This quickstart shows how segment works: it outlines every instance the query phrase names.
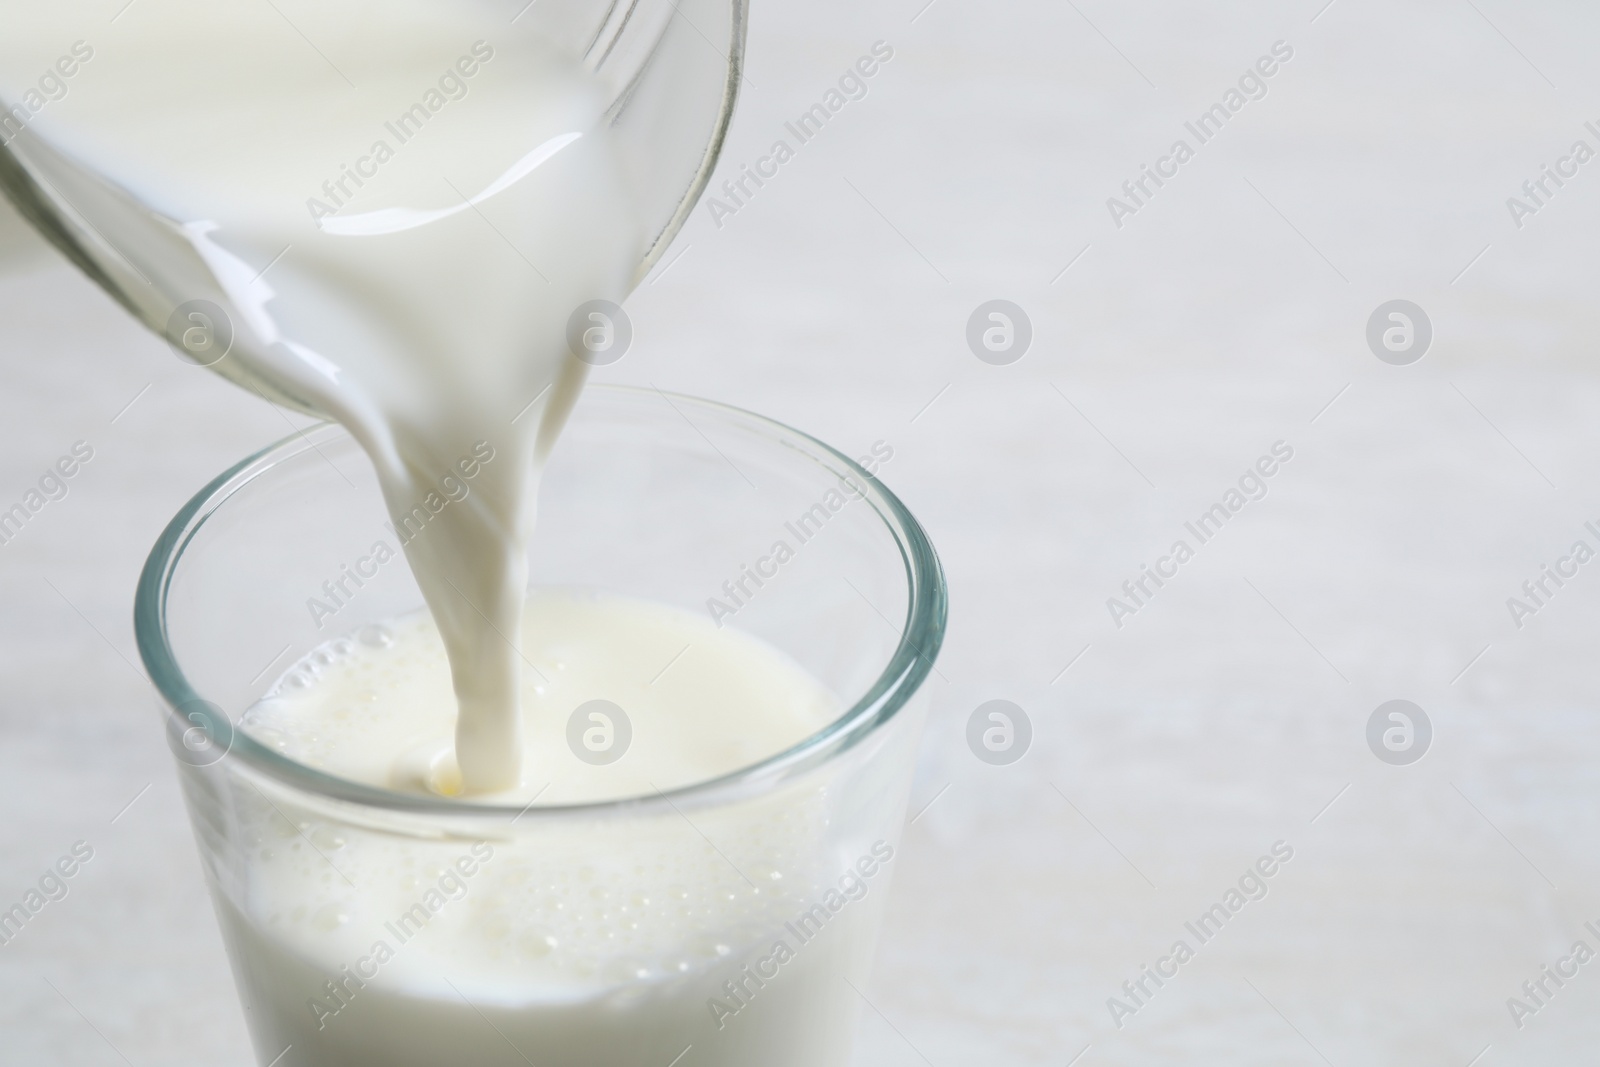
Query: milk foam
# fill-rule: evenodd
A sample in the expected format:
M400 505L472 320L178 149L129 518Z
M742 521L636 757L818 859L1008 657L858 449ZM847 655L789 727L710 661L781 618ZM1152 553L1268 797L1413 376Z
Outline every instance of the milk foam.
M613 595L542 588L529 595L519 630L524 783L516 790L494 796L498 803L568 804L653 794L713 778L762 761L826 727L842 710L833 694L777 649L738 631L715 626L700 613ZM420 612L332 640L302 658L241 720L241 728L293 760L345 779L399 791L453 795L461 791L451 748L454 710L445 645L430 615ZM572 717L592 701L607 701L626 722L594 725L581 715L579 737L569 736ZM582 731L609 730L585 747ZM591 749L612 762L587 763Z
M480 871L462 875L464 907L442 909L419 946L386 968L391 984L435 983L439 958L472 961L463 979L488 988L502 981L567 990L677 974L725 957L738 933L808 886L784 886L784 875L803 872L823 828L824 796L813 793L806 802L749 820L714 848L689 827L623 819L613 830L553 835L534 853L460 843L430 848L408 839L366 838L350 843L335 830L302 840L297 828L267 813L254 878L259 923L300 950L321 957L364 952L384 921L398 920L463 856L476 857ZM542 589L528 598L523 629L525 757L541 783L497 802L538 801L538 808L656 793L727 774L784 750L825 726L840 711L832 694L776 649L684 610L611 595ZM452 704L446 657L438 631L424 612L334 639L293 666L239 724L251 736L309 767L378 787L448 793L454 784L448 765ZM611 700L631 721L632 737L619 760L599 767L583 761L564 738L572 710L594 699ZM637 870L638 843L654 836L679 839L648 873ZM734 866L717 848L761 860ZM342 942L338 931L360 918L354 941ZM603 838L620 834L629 847L607 849Z
M849 790L828 775L709 807L673 804L561 815L558 805L656 794L747 767L814 735L842 711L832 694L780 651L691 611L605 594L540 588L527 601L522 632L524 738L528 785L496 802L528 802L526 825L490 825L486 837L420 837L341 822L343 812L302 807L296 795L250 794L232 815L251 852L241 886L221 898L221 912L263 1062L289 1046L296 1066L460 1062L608 1067L671 1060L690 1045L701 1067L840 1063L855 1010L845 978L859 977L882 906L892 846L865 836L897 815L909 749L882 760ZM413 792L450 792L449 745L452 704L444 646L428 614L416 613L334 638L288 669L240 722L252 737L303 764L350 780ZM573 710L597 699L611 701L631 722L631 741L613 764L592 765L566 735Z

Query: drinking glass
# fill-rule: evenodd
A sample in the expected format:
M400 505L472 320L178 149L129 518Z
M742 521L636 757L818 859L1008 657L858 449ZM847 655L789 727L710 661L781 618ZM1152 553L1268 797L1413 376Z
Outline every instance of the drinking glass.
M412 575L398 562L377 569L331 619L306 609L331 575L393 540L368 463L345 431L329 424L286 439L221 474L174 517L152 552L137 589L136 628L142 657L167 706L167 730L260 1064L287 1067L470 1065L474 1067L835 1067L847 1061L861 983L889 888L926 696L921 688L942 642L947 594L925 531L867 468L893 458L881 441L858 462L799 431L725 405L649 390L595 386L580 401L545 474L531 583L646 599L713 617L776 648L837 696L841 714L795 746L711 781L599 803L499 805L393 792L336 778L290 760L238 722L274 685L294 683L422 603Z

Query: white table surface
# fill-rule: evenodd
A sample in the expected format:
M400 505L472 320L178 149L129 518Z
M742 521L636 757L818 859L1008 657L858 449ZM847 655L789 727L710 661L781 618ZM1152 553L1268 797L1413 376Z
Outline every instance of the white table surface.
M1600 20L1578 2L1304 0L1205 5L954 1L786 4L756 0L745 95L722 169L753 160L876 39L896 50L870 88L720 229L701 207L660 272L630 299L636 347L596 377L709 395L774 415L851 449L889 439L897 454L883 474L929 527L949 572L953 608L887 926L859 1032L861 1067L1106 1064L1543 1065L1591 1061L1600 1035L1600 962L1590 963L1519 1031L1505 1001L1600 919L1600 728L1593 707L1600 563L1589 564L1519 630L1505 601L1600 519L1596 280L1600 253L1600 160L1589 164L1518 229L1505 201L1600 119ZM96 458L0 555L0 902L7 906L77 839L96 850L70 891L0 951L0 1065L240 1065L250 1062L244 1028L129 620L135 576L161 525L212 473L286 432L285 415L185 364L7 218L0 222L0 506L9 506L75 440L92 442ZM1250 905L1119 1030L1105 1004L1278 839L1295 848L1264 900ZM1279 439L1295 457L1139 614L1117 629L1104 603ZM1250 103L1120 230L1104 204L1279 39L1295 48L1264 99ZM1032 350L1011 367L979 363L963 340L970 311L995 296L1022 304L1036 329ZM1017 701L1035 724L1031 751L1007 768L982 765L964 745L967 715L992 697ZM1364 341L1368 314L1394 297L1421 304L1436 334L1425 359L1404 368L1378 362ZM1366 748L1366 718L1391 697L1418 702L1436 730L1422 762L1393 768Z

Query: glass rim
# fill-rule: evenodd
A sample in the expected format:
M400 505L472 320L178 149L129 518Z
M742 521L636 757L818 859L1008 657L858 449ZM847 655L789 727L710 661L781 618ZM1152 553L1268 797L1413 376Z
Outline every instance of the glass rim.
M699 805L760 788L770 789L845 754L889 723L911 699L932 671L944 637L949 602L942 567L926 531L896 495L850 457L817 438L778 421L729 404L651 388L617 385L588 385L582 396L653 397L746 424L825 468L850 475L895 542L905 570L908 592L906 614L897 646L874 681L843 713L797 744L757 762L719 776L664 791L582 803L523 806L411 794L350 781L301 764L264 745L228 721L230 735L220 762L235 759L271 780L325 799L396 814L473 820L598 814L625 809L632 813L676 809L679 802ZM203 487L171 518L146 559L135 594L134 627L139 654L162 701L169 728L185 707L216 708L191 686L168 639L166 623L167 591L188 546L205 524L233 495L280 465L328 440L349 435L340 424L325 422L288 436L240 460Z

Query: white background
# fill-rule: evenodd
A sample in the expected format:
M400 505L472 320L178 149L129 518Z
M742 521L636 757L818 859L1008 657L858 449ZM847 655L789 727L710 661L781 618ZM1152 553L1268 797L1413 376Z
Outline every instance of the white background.
M1600 562L1588 565L1519 630L1505 601L1600 519L1594 301L1600 160L1590 163L1519 229L1505 201L1600 119L1599 23L1588 5L1475 0L1183 4L946 0L755 2L747 87L717 181L758 156L878 39L896 56L772 182L719 228L702 205L658 274L630 299L635 348L596 379L660 385L753 407L857 452L881 438L896 449L882 476L927 524L950 573L952 615L884 940L861 1023L860 1066L1129 1064L1542 1065L1585 1061L1600 1041L1600 962L1591 963L1519 1031L1505 1001L1600 919L1600 730L1592 705ZM0 507L9 506L79 438L96 458L0 556L0 902L11 903L77 838L97 851L71 891L0 952L0 1065L228 1065L248 1062L245 1033L130 622L134 577L163 523L213 473L287 431L286 416L183 362L7 218L0 236ZM1264 900L1250 905L1120 1030L1105 1004L1279 839L1295 849ZM1295 452L1270 485L1120 630L1104 603L1280 439ZM1279 39L1294 57L1137 215L1114 226L1105 199L1159 155ZM991 698L1016 700L1035 725L1032 750L1010 767L984 766L965 748L966 717ZM1421 304L1434 324L1431 350L1414 366L1386 366L1366 346L1367 316L1395 297ZM1392 768L1366 748L1366 718L1392 697L1421 704L1436 733L1422 762ZM968 314L992 297L1025 307L1036 337L1018 364L986 366L965 345Z

